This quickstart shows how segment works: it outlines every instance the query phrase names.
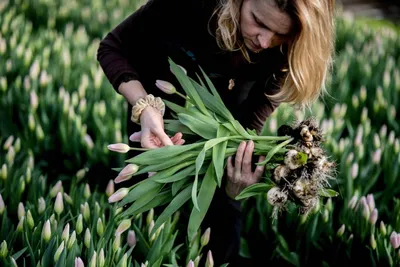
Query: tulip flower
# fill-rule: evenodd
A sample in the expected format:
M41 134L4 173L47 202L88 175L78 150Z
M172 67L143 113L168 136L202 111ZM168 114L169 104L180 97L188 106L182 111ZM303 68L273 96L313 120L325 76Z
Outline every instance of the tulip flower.
M61 254L64 249L65 244L63 240L62 242L56 251L54 257L54 261L56 262L58 261Z
M80 234L83 230L83 218L82 214L79 214L78 219L77 217L76 230L77 234Z
M43 197L40 197L38 201L38 213L41 214L45 211L46 207L46 203Z
M0 193L0 214L1 216L4 212L5 208L5 204L3 199Z
M21 217L18 224L16 229L18 233L19 232L22 232L23 230L24 223L25 217L23 217L25 216Z
M89 266L92 267L96 267L97 257L97 253L98 252L94 251L91 259L90 262Z
M2 166L0 174L0 178L3 180L6 180L7 178L7 165L4 163Z
M378 218L378 210L375 208L372 212L370 216L370 220L369 218L370 223L374 225L376 222Z
M116 253L116 252L120 247L121 242L120 241L121 235L117 232L116 232L114 241L113 242L113 252Z
M60 215L64 209L63 199L62 194L61 192L58 192L57 195L54 206L54 210L56 213L56 214Z
M131 246L131 248L136 246L137 239L136 241L136 235L134 230L129 230L128 233L127 238L127 242L129 246L130 248Z
M44 225L42 231L42 238L46 243L50 240L51 236L51 227L50 222L51 221L47 220Z
M84 195L85 199L87 199L91 196L91 192L90 187L88 184L86 184L84 190Z
M380 224L380 231L383 236L386 236L387 232L386 226L385 225L383 221L381 221Z
M68 249L70 250L75 243L76 239L76 231L73 231L69 239L68 244Z
M104 232L104 226L102 222L101 218L98 218L96 229L97 229L97 233L99 236L103 236L102 235Z
M176 92L176 88L170 83L166 81L160 80L156 80L156 84L155 85L162 91L167 94L174 94Z
M130 151L130 147L128 145L121 143L115 143L117 144L112 144L107 146L108 149L115 152L122 153L128 153L126 152Z
M85 232L84 239L84 244L88 249L90 248L91 234L89 229L87 227Z
M67 243L69 239L69 236L70 226L68 222L65 226L61 236L62 240L63 240Z
M194 263L191 259L187 265L187 267L195 267Z
M58 192L62 192L63 188L62 190L62 181L58 181L52 188L53 189L51 189L49 194L52 198L56 196Z
M33 229L35 225L34 222L34 220L30 211L31 210L28 210L27 215L27 223L30 229Z
M102 247L101 249L98 256L98 265L99 267L103 267L105 263L105 257L104 250Z
M121 188L112 195L108 198L109 203L112 203L117 202L121 200L129 193L129 189L127 188Z
M7 254L8 254L8 250L7 243L5 240L3 240L0 246L0 258L4 258L2 259L6 258Z
M126 219L122 221L119 225L116 231L116 233L121 234L130 228L131 224L131 220L127 219Z
M115 192L114 187L114 181L112 180L110 180L108 184L106 189L106 193L107 197L109 197Z
M206 262L205 266L208 267L213 267L214 265L213 257L212 256L212 252L209 250L207 254Z
M339 229L337 232L337 236L340 237L344 234L345 229L345 225L343 224Z
M85 222L89 222L90 218L90 211L89 204L86 202L85 201L84 208L83 217L85 220Z
M117 178L115 179L115 183L121 183L121 182L129 180L133 175L134 174L138 171L139 167L138 165L134 164L128 164L119 174Z
M21 201L18 205L18 209L17 213L19 221L22 217L26 216L25 215L25 210L24 206L22 202Z
M396 249L400 246L400 235L394 231L393 231L390 237L390 241L393 248Z
M210 226L209 229L208 227L202 236L201 239L201 246L205 247L203 246L205 246L209 243L210 237L210 230L211 232Z
M84 264L81 258L80 257L76 257L75 260L75 267L84 267Z

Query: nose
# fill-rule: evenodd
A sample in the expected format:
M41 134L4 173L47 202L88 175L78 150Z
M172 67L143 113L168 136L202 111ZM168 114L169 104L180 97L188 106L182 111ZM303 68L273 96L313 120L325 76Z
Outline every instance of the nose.
M271 44L272 40L274 36L274 33L271 31L265 30L267 31L264 31L258 35L258 41L260 46L264 49L268 48Z

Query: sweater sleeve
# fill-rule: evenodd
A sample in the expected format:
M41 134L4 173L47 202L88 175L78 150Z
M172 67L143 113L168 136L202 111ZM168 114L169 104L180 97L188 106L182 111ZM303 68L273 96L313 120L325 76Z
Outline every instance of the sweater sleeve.
M270 77L266 80L258 81L254 86L245 102L244 102L242 110L242 122L244 127L247 128L256 130L259 135L264 124L266 120L275 110L280 104L280 102L271 99L265 94L273 95L279 92L281 87L280 80L284 74L280 72Z
M184 12L185 5L182 0L150 0L134 12L113 29L101 40L97 53L97 59L107 78L114 88L118 93L118 87L121 81L134 80L140 80L140 64L146 56L158 50L165 37L177 28L178 14L178 10Z

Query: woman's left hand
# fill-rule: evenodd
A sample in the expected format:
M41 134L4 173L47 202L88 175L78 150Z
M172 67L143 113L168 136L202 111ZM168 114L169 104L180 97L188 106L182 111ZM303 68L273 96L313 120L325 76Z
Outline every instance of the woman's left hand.
M253 184L258 182L262 176L265 166L257 166L252 173L252 159L254 148L254 143L251 139L247 144L244 140L240 144L236 153L235 161L234 166L232 160L232 156L228 158L227 165L227 181L226 185L225 190L228 196L233 199L245 188ZM260 156L258 162L265 160L265 156Z

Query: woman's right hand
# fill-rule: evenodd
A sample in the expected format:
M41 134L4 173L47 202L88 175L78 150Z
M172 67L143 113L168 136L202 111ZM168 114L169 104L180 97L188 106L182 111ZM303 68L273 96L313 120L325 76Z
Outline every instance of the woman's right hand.
M159 112L154 108L148 105L142 112L140 117L141 127L141 131L140 136L136 135L133 139L137 139L140 138L141 146L144 148L158 148L163 146L176 145L181 145L185 142L183 141L181 132L176 134L171 138L165 133L164 129L164 125L163 118Z

